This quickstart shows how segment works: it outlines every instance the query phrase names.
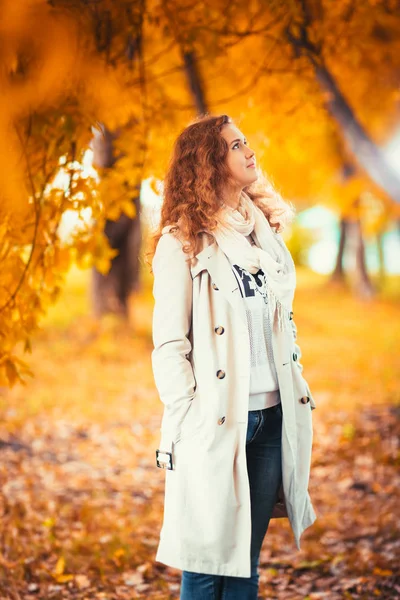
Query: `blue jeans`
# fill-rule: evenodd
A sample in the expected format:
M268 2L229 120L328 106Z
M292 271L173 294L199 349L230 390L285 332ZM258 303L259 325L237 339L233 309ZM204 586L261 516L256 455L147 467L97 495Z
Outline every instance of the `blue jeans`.
M186 571L182 572L180 600L257 600L259 580L258 567L260 552L282 481L281 452L282 411L280 402L278 405L264 409L249 411L246 441L246 449L247 467L249 479L252 523L250 556L251 560L251 576L247 578L205 574Z

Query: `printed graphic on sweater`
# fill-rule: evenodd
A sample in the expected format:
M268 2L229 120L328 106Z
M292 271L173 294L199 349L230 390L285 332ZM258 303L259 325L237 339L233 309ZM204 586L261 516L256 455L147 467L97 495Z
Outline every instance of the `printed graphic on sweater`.
M251 352L251 389L252 393L277 389L277 378L272 348L272 330L269 315L265 275L261 268L254 275L236 264L231 264L235 276L238 282L240 291L246 305L246 313L248 324Z
M263 270L261 268L256 274L251 274L237 265L233 264L233 268L235 276L238 282L242 298L243 297L253 297L257 292L257 288L259 293L265 297L264 301L267 302L267 298L265 293L265 289L262 289L265 285L263 280L264 274Z

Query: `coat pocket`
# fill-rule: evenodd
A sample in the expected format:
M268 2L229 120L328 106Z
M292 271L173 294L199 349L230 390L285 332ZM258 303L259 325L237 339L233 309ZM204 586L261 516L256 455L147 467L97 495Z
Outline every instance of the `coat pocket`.
M174 441L175 444L190 438L196 435L201 430L203 425L200 412L198 409L198 399L195 394L191 402L191 404L180 427L180 434Z

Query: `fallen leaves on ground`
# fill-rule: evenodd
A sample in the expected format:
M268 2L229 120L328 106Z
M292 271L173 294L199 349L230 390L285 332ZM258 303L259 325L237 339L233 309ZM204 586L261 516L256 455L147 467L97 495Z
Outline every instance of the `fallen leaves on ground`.
M1 525L0 552L0 597L9 600L63 599L72 600L179 599L181 572L154 561L162 520L164 472L154 466L162 408L154 387L151 370L151 303L147 292L134 298L134 326L126 327L110 320L96 326L86 317L72 318L63 326L47 324L35 343L32 358L37 378L25 388L3 389L0 413L0 503ZM288 520L272 520L260 558L260 598L283 600L400 599L400 512L399 438L400 430L400 409L398 385L398 309L394 303L377 301L368 305L368 313L360 312L360 303L348 296L339 298L346 309L346 320L332 310L335 300L320 286L313 291L313 316L307 310L309 291L300 289L296 301L297 326L304 357L305 372L317 402L317 410L313 411L314 438L310 493L318 518L302 537L302 550L297 552ZM380 321L380 335L371 341L367 325L375 319ZM340 356L342 345L356 350ZM328 325L326 321L327 311L333 317Z

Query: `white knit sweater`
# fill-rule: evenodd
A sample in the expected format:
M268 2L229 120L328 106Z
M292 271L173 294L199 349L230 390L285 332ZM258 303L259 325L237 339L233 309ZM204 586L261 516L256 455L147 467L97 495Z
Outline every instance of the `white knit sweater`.
M251 364L249 410L257 410L276 405L280 402L279 388L272 348L272 331L267 303L267 296L263 270L253 274L231 262L233 272L238 282L241 294L246 305L246 311L250 341L251 355ZM255 244L255 235L253 231L250 236L246 236L251 244Z

